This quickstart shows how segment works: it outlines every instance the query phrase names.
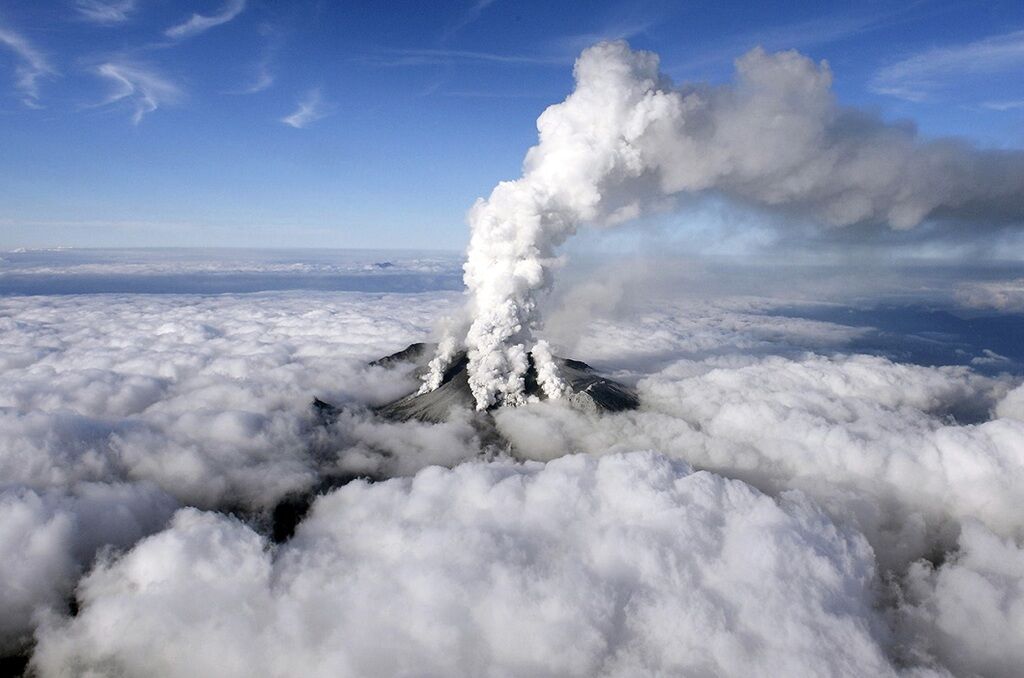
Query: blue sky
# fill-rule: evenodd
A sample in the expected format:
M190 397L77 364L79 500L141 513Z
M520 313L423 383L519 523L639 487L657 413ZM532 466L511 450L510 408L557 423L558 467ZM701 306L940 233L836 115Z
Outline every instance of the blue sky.
M535 140L535 119L545 106L560 100L572 89L571 63L580 49L601 38L626 37L634 47L655 50L675 81L730 79L732 59L758 44L770 49L794 48L831 64L840 101L872 110L889 120L913 120L925 136L956 135L987 147L1024 148L1024 2L727 3L723 2L522 2L475 0L452 2L270 2L266 0L89 0L9 1L0 2L0 248L55 246L250 246L463 248L468 236L463 213L499 180L518 176L523 153Z

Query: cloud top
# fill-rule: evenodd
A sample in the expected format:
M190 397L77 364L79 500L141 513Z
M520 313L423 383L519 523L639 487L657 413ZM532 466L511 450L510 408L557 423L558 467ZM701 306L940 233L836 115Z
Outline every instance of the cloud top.
M179 511L168 530L144 541L123 558L95 569L80 585L81 611L75 618L44 628L33 664L47 676L91 668L132 674L155 671L163 675L433 675L586 676L609 675L896 675L884 654L882 627L872 622L872 552L860 536L835 527L822 513L797 496L777 502L742 483L700 472L656 454L638 453L604 457L570 456L545 464L469 463L450 470L430 467L414 477L370 485L359 481L319 499L293 539L275 553L258 535L232 518L190 510Z
M0 297L0 607L0 652L22 650L39 637L37 664L43 676L149 668L178 674L392 675L406 667L440 674L567 675L676 673L820 675L963 674L1014 676L1019 615L1024 463L1024 390L1017 376L986 377L967 367L927 367L841 353L854 346L874 348L871 329L793 317L786 307L799 272L776 286L783 298L771 300L757 272L758 297L706 296L718 275L675 264L666 267L687 277L688 298L680 298L680 280L636 283L617 312L588 302L582 332L571 355L618 369L642 394L640 411L596 417L552 401L496 411L495 424L524 464L510 462L462 414L440 425L379 422L366 409L409 392L417 382L410 370L367 367L367 360L426 337L433 321L458 307L458 294L124 294ZM288 542L268 543L275 505L353 476L374 478L322 495ZM346 408L333 425L317 425L308 406L314 394ZM953 337L949 344L994 359L995 353ZM25 256L45 266L49 253L4 254L12 263ZM863 289L844 287L838 300L867 297ZM77 590L79 612L71 617L67 600ZM604 286L592 295L614 304Z

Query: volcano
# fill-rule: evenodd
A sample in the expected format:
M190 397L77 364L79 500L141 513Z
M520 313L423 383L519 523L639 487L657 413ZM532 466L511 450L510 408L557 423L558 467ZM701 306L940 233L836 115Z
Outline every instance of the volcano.
M464 350L458 354L444 374L441 384L437 389L426 393L412 393L375 409L378 415L396 421L418 420L437 423L448 419L454 407L475 410L475 403L468 380L468 357ZM632 389L599 374L589 365L581 361L555 357L559 375L569 388L564 400L574 408L587 412L617 412L635 409L639 406L639 398ZM435 344L415 343L402 350L374 361L370 364L389 368L404 363L416 363L418 375L426 372L428 362L434 353ZM538 384L536 369L531 358L525 378L525 392L528 397L546 401L547 397Z
M482 450L514 453L511 442L501 435L491 414L495 407L483 412L476 412L476 403L469 384L468 355L463 351L458 353L444 374L440 386L435 390L421 394L417 390L392 402L370 409L378 417L397 422L414 421L440 423L449 420L453 412L461 409L474 413L469 422L477 433ZM613 413L639 408L639 398L632 389L597 373L592 367L582 361L554 357L560 379L567 385L567 393L561 400L573 408L590 413ZM289 539L317 496L357 478L380 481L387 475L363 474L324 475L320 484L311 490L286 497L274 509L269 519L268 528L276 544ZM415 375L422 376L427 373L429 363L436 351L436 344L414 343L399 351L370 362L371 366L391 368L412 364ZM313 397L312 410L319 425L330 426L338 417L344 408ZM536 369L531 358L525 378L525 394L542 401L548 399L538 383ZM328 455L334 453L329 437L326 449L318 446L325 444L314 437L313 456Z

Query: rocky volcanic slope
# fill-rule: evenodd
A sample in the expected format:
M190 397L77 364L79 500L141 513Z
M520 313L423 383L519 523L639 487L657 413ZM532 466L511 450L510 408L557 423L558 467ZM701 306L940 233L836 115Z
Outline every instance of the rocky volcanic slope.
M455 407L472 412L471 424L478 433L482 450L514 453L510 443L500 435L490 412L477 412L468 381L468 358L465 353L460 353L444 375L441 387L431 392L420 395L415 392L372 410L376 415L394 421L417 420L430 423L447 421ZM634 390L598 374L588 364L575 360L556 358L560 376L571 390L565 400L570 406L589 412L616 412L635 409L640 405ZM388 475L326 475L316 488L286 498L277 505L271 515L262 518L261 526L277 544L289 539L317 496L359 477L369 480L380 480ZM376 360L370 364L387 368L412 363L417 374L423 375L435 351L434 344L416 343L398 352ZM314 397L313 408L319 425L330 426L341 413L341 408ZM526 376L526 394L542 400L547 399L537 382L532 362ZM329 453L329 448L316 453ZM312 444L322 445L322 441Z
M445 373L440 388L425 394L413 393L376 409L377 414L390 419L402 421L413 419L429 422L445 421L454 407L473 410L475 405L468 381L468 356L461 351ZM560 376L569 387L570 393L565 400L573 407L590 412L615 412L634 409L640 404L637 395L628 387L598 374L586 363L570 359L556 358ZM371 364L390 366L403 362L416 362L422 372L433 353L433 344L416 343L398 352L375 361ZM542 400L547 399L536 379L536 371L532 359L526 377L526 394Z

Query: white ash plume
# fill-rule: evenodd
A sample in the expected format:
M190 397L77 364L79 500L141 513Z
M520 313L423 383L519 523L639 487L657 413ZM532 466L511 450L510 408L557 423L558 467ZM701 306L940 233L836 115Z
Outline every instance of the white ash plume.
M423 383L416 393L421 394L431 392L441 386L444 374L453 361L459 350L459 345L455 336L450 333L446 333L439 343L435 355L428 364L428 370L423 379Z
M473 320L465 339L470 361L470 382L478 409L524 403L524 378L538 323L536 297L550 285L558 247L583 224L613 226L682 197L708 193L834 227L865 223L886 224L894 229L910 229L929 217L970 220L973 227L1006 225L1024 217L1024 153L983 151L956 140L923 141L906 124L887 124L870 114L838 106L831 89L832 74L826 62L817 63L793 50L771 54L757 47L736 61L736 82L723 87L701 84L676 87L659 70L658 56L618 42L602 42L584 51L575 64L576 89L564 102L551 106L538 118L539 143L527 152L522 178L499 183L487 199L479 199L468 214L472 232L464 278L471 295L469 311ZM441 354L424 389L438 382L446 361Z
M557 399L566 395L569 391L569 387L559 375L556 363L548 342L539 339L531 352L536 370L538 383L546 396L550 399Z

